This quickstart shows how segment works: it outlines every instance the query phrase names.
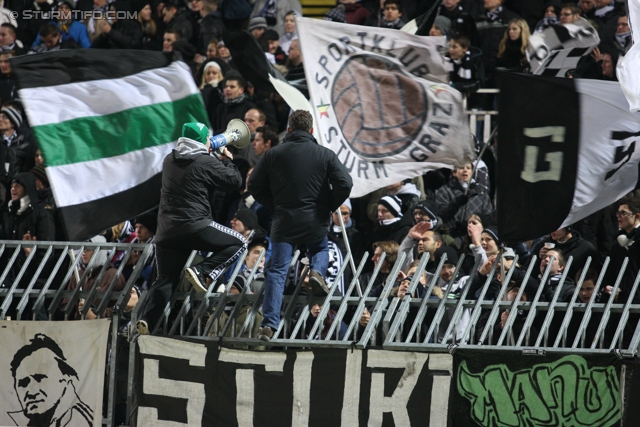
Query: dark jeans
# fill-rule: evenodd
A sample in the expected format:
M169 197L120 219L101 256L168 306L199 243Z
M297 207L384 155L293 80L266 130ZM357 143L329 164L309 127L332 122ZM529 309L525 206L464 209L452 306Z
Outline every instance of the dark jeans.
M272 242L272 251L270 263L266 270L266 276L264 284L263 317L262 326L270 326L274 331L278 328L280 321L280 314L287 272L294 253L295 244L284 242ZM326 236L323 240L305 244L309 254L308 253L311 263L311 269L316 271L325 277L329 261L328 244Z
M151 331L159 319L177 286L182 272L192 250L213 252L213 255L203 260L199 265L215 282L226 268L238 259L247 248L247 241L240 233L213 222L209 226L197 231L157 243L156 248L156 263L159 275L151 286L140 310L139 319L146 320Z

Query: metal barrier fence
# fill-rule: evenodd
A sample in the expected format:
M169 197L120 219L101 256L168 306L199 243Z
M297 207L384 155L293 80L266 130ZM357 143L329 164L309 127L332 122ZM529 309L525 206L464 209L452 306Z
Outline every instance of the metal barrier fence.
M414 297L428 260L428 254L422 257L404 298L393 296L397 284L397 278L405 257L401 253L383 282L379 281L384 254L367 282L358 283L368 254L361 259L342 296L335 285L325 298L314 297L305 289L306 266L296 278L293 273L301 255L297 250L290 265L289 283L291 291L284 297L281 323L268 345L256 339L255 335L260 319L260 306L264 288L255 280L260 258L246 276L246 285L239 294L230 294L230 288L244 261L242 257L224 287L213 282L206 293L198 293L190 288L174 294L154 332L171 335L198 336L218 340L221 345L245 348L259 347L300 348L322 347L341 348L379 346L385 349L420 351L454 351L457 347L476 348L506 348L541 351L549 349L571 353L609 353L614 351L621 357L635 357L640 340L640 304L633 303L640 279L636 277L627 302L618 304L613 297L606 302L595 302L595 295L604 288L603 279L609 263L607 259L595 285L594 297L586 303L579 301L578 295L591 259L586 264L569 302L558 302L559 296L572 262L570 258L550 301L542 301L543 286L539 286L530 302L524 299L525 287L521 286L516 296L507 301L507 285L516 268L517 257L509 270L502 273L505 278L494 300L486 300L485 296L498 272L497 262L482 283L476 295L468 295L469 286L461 286L457 294L452 293L455 283L461 283L459 275L464 256L458 262L454 275L444 287L444 299L433 296L446 258L441 259L435 271L424 285L423 298ZM99 318L108 307L112 308L112 346L117 346L119 329L131 288L139 279L139 274L152 252L151 245L0 241L0 259L3 267L0 276L0 315L2 319L62 319L85 318L92 305L97 306L96 313ZM112 347L108 370L108 401L105 423L113 426L115 374L117 349ZM117 255L120 262L111 281L99 291L101 280L111 263L95 265L96 255L106 250L110 259ZM114 291L115 284L125 273L132 251L142 251L121 291ZM90 289L70 288L72 283L87 284L90 269L100 269ZM86 267L80 270L81 254L84 249L96 251ZM610 294L616 295L626 267L625 261ZM337 276L342 278L350 263L348 253ZM377 296L369 296L375 283L383 283ZM368 323L360 320L365 308L371 313ZM526 272L525 280L533 274L534 258ZM479 266L477 262L466 284L471 283ZM550 273L547 267L540 282L545 284ZM134 346L131 346L129 368L133 366ZM85 299L84 307L78 312L77 301ZM33 248L27 256L20 255L26 249ZM138 311L134 309L131 317L134 322ZM361 287L363 297L359 297L356 287ZM131 385L133 376L129 371L128 378ZM194 251L187 264L197 255Z

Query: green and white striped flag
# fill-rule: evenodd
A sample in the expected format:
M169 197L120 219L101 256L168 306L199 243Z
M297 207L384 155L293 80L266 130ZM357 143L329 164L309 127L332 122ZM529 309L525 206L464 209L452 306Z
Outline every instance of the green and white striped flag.
M83 240L107 228L155 207L159 204L163 160L180 136L183 123L196 121L209 124L200 93L185 63L161 52L81 49L61 51L12 59L12 65L20 87L19 94L45 160L46 170L57 206L61 210L69 240Z

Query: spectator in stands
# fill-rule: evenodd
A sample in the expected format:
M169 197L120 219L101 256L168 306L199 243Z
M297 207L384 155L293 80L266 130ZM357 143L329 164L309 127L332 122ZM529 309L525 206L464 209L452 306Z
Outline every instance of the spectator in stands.
M278 32L278 34L282 34L286 31L284 26L285 22L285 17L289 12L294 11L298 16L302 16L302 8L299 0L279 0L275 2L268 0L256 0L253 7L252 17L262 17L266 20L266 24L270 28Z
M136 329L139 334L148 334L162 315L165 306L176 289L182 272L196 290L204 288L206 278L215 282L232 263L240 257L246 249L246 239L238 233L211 220L211 197L217 188L226 191L234 191L241 187L242 177L232 162L233 156L225 146L219 156L210 156L209 130L203 123L185 123L176 148L165 157L162 175L162 190L158 220L158 228L155 240L158 277L151 286L142 307ZM214 252L211 256L194 266L182 270L192 250Z
M401 29L406 23L403 18L403 13L402 6L400 0L384 0L384 1L381 13L376 14L379 16L382 15L381 19L378 22L376 26L386 28Z
M354 258L354 262L357 266L363 253L363 235L355 228L355 220L351 218L352 205L350 200L346 199L344 203L340 206L339 211L343 221L349 245ZM337 211L332 213L332 221L328 236L329 240L334 241L342 253L343 259L347 254L347 249Z
M263 35L260 40L260 44L265 43L266 47L267 59L274 64L280 65L284 66L286 62L287 56L281 48L280 49L279 42L280 37L275 30L269 29ZM273 63L271 60L273 57Z
M518 310L510 331L504 340L502 345L509 346L514 346L523 332L523 328L527 317L528 311ZM493 333L487 336L491 340L485 344L492 345L497 345L499 339L503 332L510 314L510 310L501 309L500 314L493 326ZM507 286L507 288L502 301L514 302L523 284L522 280L511 280ZM479 318L476 333L478 340L482 336L487 322L491 313L490 309ZM523 341L524 345L532 345L536 340L538 336L538 329L534 326L530 326L528 330L528 339ZM529 298L526 291L521 294L520 302L527 302Z
M22 114L17 107L9 106L5 106L0 111L0 131L2 134L3 143L10 148L13 153L14 163L12 169L18 172L25 172L30 170L34 165L35 152L37 148L33 134L29 128L22 126L23 118Z
M574 4L572 3L562 4L562 8L560 14L560 21L563 25L575 23L580 18L580 9Z
M578 231L569 226L553 232L548 236L542 240L533 248L533 252L539 256L537 263L538 265L550 249L554 248L561 250L566 259L573 257L572 264L569 271L569 277L574 278L578 270L584 266L588 258L591 257L593 263L598 262L596 258L597 254L595 247L589 242L583 239Z
M286 77L287 81L293 84L297 83L297 87L302 88L303 94L308 91L306 88L306 80L303 62L303 57L301 52L299 40L296 39L292 41L289 47L289 55L285 64L288 70Z
M394 241L400 244L408 233L412 226L412 220L409 216L403 217L404 213L402 210L402 202L397 196L383 196L378 202L378 224L375 230L370 234L369 239L370 244L379 241Z
M256 40L260 39L267 29L267 24L265 18L261 17L255 17L251 19L249 26L249 31Z
M212 125L214 129L214 134L222 133L226 128L229 121L235 118L240 119L244 119L246 112L253 108L256 108L255 104L247 99L245 92L247 84L239 72L232 70L225 75L224 86L224 96L223 103L218 106L214 115L210 117Z
M533 34L542 32L545 29L551 26L560 24L559 16L561 12L561 8L560 3L556 0L548 0L545 5L545 10L544 17L536 24Z
M605 288L602 290L605 297L611 295L613 287L621 270L625 258L628 258L628 264L625 270L619 286L620 292L616 298L618 302L625 302L629 299L631 290L636 276L640 271L640 233L638 229L640 226L640 200L637 196L629 195L624 197L616 203L616 216L619 230L617 240L612 246L610 263L607 269L604 282ZM637 303L640 299L637 292L633 298L633 302Z
M312 337L311 332L315 324L317 317L319 316L323 306L316 303L309 310L309 316L305 324L305 328L301 339L306 339L315 340L320 339L324 340L328 339L335 340L342 340L347 332L348 327L342 320L339 326L336 327L331 337L327 337L337 314L336 310L329 309L321 324Z
M105 18L109 9L109 0L93 0L92 16L88 19L86 23L87 31L91 41L96 35L97 28L96 25L97 21Z
M269 150L278 145L279 140L277 135L274 131L267 127L263 127L257 128L255 138L252 143L253 150L256 157L256 163L262 156L265 152Z
M598 47L594 48L589 58L584 58L580 63L574 74L574 77L588 78L609 81L617 81L616 68L618 57L617 49L613 45L603 44L601 43Z
M218 42L218 57L222 60L226 62L231 68L235 68L232 62L232 58L229 50L226 46L224 42L222 40Z
M224 24L222 21L222 15L218 9L218 4L217 0L201 0L200 11L199 15L203 18L200 22L200 32L198 36L198 46L196 46L199 54L206 55L208 43L214 39L220 40L224 31Z
M600 37L600 40L606 43L611 43L615 36L618 19L621 13L619 9L620 6L616 6L613 0L596 0L593 21ZM621 5L623 4L619 3L617 4Z
M313 135L313 118L307 110L295 110L289 118L289 132L281 145L265 153L256 166L248 183L249 192L275 214L271 230L272 248L271 265L267 271L263 309L264 319L258 339L269 341L279 324L281 301L286 279L286 273L293 254L293 244L305 242L312 266L310 279L315 295L326 295L328 291L325 279L329 261L328 256L327 223L328 215L339 207L351 192L352 180L346 168L332 151L318 145Z
M296 29L295 19L296 13L294 10L290 10L285 14L284 21L284 30L279 40L279 45L280 47L286 55L289 55L289 51L291 44L294 40L298 40L298 35Z
M241 234L248 239L252 231L257 230L259 226L257 214L252 210L247 208L241 208L236 212L231 221L231 229Z
M369 17L370 13L368 9L362 5L361 0L339 0L345 7L345 13L346 23L358 25L364 25Z
M49 212L40 205L34 175L28 172L16 174L11 182L10 199L7 208L2 215L2 223L0 227L0 239L5 240L46 241L53 241L55 237L55 228L54 221ZM14 279L27 257L31 252L32 248L25 247L13 264L10 272L6 279L8 284ZM23 279L31 280L45 253L44 251L37 251L35 257L30 264L28 272ZM5 263L9 260L3 258Z
M238 210L244 208L248 208L256 212L258 219L258 223L260 227L270 233L273 217L273 213L259 202L255 200L246 187L246 183L248 183L251 174L254 168L250 168L246 175L245 186L245 190L242 194L238 203Z
M110 253L105 249L101 249L98 253L93 249L85 248L81 255L81 260L78 265L78 276L72 275L67 288L70 292L78 287L77 277L81 277L81 291L90 291L94 289L99 292L106 292L114 279L113 292L121 291L124 287L126 282L124 274L119 274L118 271L108 259ZM98 317L107 318L111 317L112 313L112 308L115 302L110 302L107 308L102 313L98 313L97 309L101 302L100 294L97 298L89 302L91 306L86 315L86 319L91 320ZM75 318L80 319L82 310L85 304L84 299L80 299L78 303L78 310L75 314ZM99 235L88 240L93 243L106 243L106 237ZM96 282L106 263L109 263L99 283Z
M254 292L258 292L264 281L264 266L270 254L269 249L269 242L268 238L257 236L249 243L246 257L243 265L239 273L243 277L248 280L251 271L255 266L262 251L266 252L265 253L261 260L251 283L250 282L251 288Z
M485 14L480 16L476 22L480 41L480 45L483 55L483 59L488 87L495 87L495 82L494 73L500 42L512 19L519 17L514 13L502 6L502 0L484 0Z
M397 260L399 249L398 243L394 241L379 241L381 242L376 242L372 245L373 253L371 260L374 266L374 270L377 268L383 253L385 254L385 258L380 267L379 273L376 277L370 291L369 296L378 296L380 295L391 270ZM373 274L373 271L361 273L359 280L363 292L365 290Z
M449 46L449 50L445 57L450 63L453 69L449 72L450 80L450 84L456 89L464 93L476 91L479 87L479 81L477 75L477 68L473 61L469 50L470 44L469 38L463 34L454 34L451 38Z
M162 50L162 46L161 31L159 31L158 25L152 13L151 2L144 0L137 0L132 3L133 12L137 12L137 20L141 28L143 34L142 45L142 49L147 50Z
M451 23L451 27L450 30L451 34L462 34L468 37L470 44L475 46L478 45L478 34L475 22L474 20L464 8L460 0L443 0L442 4L438 6L436 13L437 16L443 16L449 19Z
M221 14L218 10L217 0L201 0L201 4L199 14L202 18L200 22L198 37L198 42L197 49L198 53L203 55L206 54L208 44L213 39L220 40L225 29Z
M21 42L17 38L17 28L12 24L8 23L4 23L0 25L0 48L2 52L14 51L16 57L25 53L24 47Z
M200 88L202 97L204 101L207 112L215 111L222 102L222 95L218 85L224 79L224 75L220 66L216 61L209 61L204 66Z
M178 30L185 41L190 41L194 33L193 25L189 17L189 12L184 9L176 0L169 0L164 3L162 14L163 21L166 26L166 30L173 29Z
M247 125L252 135L252 139L254 138L258 128L265 126L266 120L266 115L260 110L256 108L253 108L248 110L244 117L244 121Z
M178 29L169 29L164 32L163 38L163 49L162 47L163 52L173 52L173 43L178 42L176 41L182 40L182 36Z
M58 19L49 22L59 28L62 38L62 42L70 38L82 48L89 48L92 44L88 34L86 26L82 23L74 19L72 12L75 7L73 0L61 0L58 4ZM31 47L39 46L42 42L39 34Z
M579 303L587 304L593 299L594 304L603 302L602 292L595 293L595 286L599 276L599 272L593 268L589 268L582 283L576 302ZM578 343L578 348L590 347L602 317L602 313L597 311L590 311L590 318L586 326L585 332ZM584 317L585 311L579 311L574 309L570 323L567 328L565 348L572 346ZM583 270L581 269L576 276L576 282L581 277Z
M32 47L28 53L33 54L55 51L63 49L77 49L81 47L71 38L63 39L59 28L52 24L46 22L42 27L39 33L41 44Z
M108 6L113 13L111 23L106 20L101 20L96 23L97 35L93 41L92 47L96 48L111 49L142 49L144 33L138 22L128 19L123 18L130 10L128 2L121 0L116 0ZM117 17L121 15L121 20Z
M618 17L618 18L615 36L613 42L620 56L624 56L628 51L632 44L631 34L628 20L628 16L626 12Z
M371 194L371 198L367 206L367 213L370 218L377 220L378 208L378 200L382 197L388 195L398 197L402 203L402 213L410 216L415 206L421 197L421 193L411 179L406 179L406 180L381 188L372 193Z
M7 51L2 51L0 54L0 103L4 104L6 102L15 100L18 96L17 87L17 82L11 66L10 59L15 56L15 52L11 50Z
M473 167L471 163L467 163L456 168L452 175L451 179L443 186L436 191L436 203L438 204L439 214L442 218L444 222L444 227L443 231L455 238L467 235L467 218L473 214L490 216L493 212L493 208L488 195L482 187L472 179Z
M549 271L549 275L546 283L542 284L543 288L542 295L543 300L548 302L552 301L555 293L559 284L566 265L566 257L562 250L554 248L547 251L543 257L540 266L540 278L542 278L548 267ZM557 302L569 302L572 300L574 291L576 286L571 277L567 275L559 294ZM554 258L553 263L550 262L552 257Z
M451 27L451 23L450 19L444 16L440 15L434 21L434 23L429 32L429 36L445 36L448 38L450 31Z
M496 256L504 245L499 239L496 228L492 226L482 228L482 224L475 223L474 225L471 217L468 226L469 233L472 242L469 246L473 255L474 262L479 262L481 266L485 263L489 257ZM478 231L480 231L480 243L478 246Z
M592 21L595 16L595 0L579 0L578 5L580 9L582 17L591 21Z
M520 72L525 72L529 70L529 66L528 59L526 54L529 44L530 31L527 22L523 19L517 18L511 20L499 45L499 49L496 62L496 67L501 67L511 71Z
M138 216L133 221L135 229L135 239L130 243L139 243L153 245L157 228L157 209ZM136 284L141 290L147 290L151 284L155 279L156 274L155 270L155 246L152 246L152 251L142 268ZM142 254L141 251L136 250L131 252L127 265L123 271L124 277L128 280L136 266Z
M59 210L57 207L48 178L46 174L44 166L36 164L30 171L36 178L36 185L39 201L39 205L48 212L49 212L54 221L55 229L55 241L64 241L68 240L66 235L64 222Z

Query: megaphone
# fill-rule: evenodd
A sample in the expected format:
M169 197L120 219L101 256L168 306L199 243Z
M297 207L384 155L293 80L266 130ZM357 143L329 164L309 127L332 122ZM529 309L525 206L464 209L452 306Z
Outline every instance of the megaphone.
M244 121L237 119L232 119L228 124L227 129L221 134L215 135L210 137L210 146L212 151L218 150L222 153L222 148L227 145L231 145L241 149L246 147L249 145L251 137L249 128Z

